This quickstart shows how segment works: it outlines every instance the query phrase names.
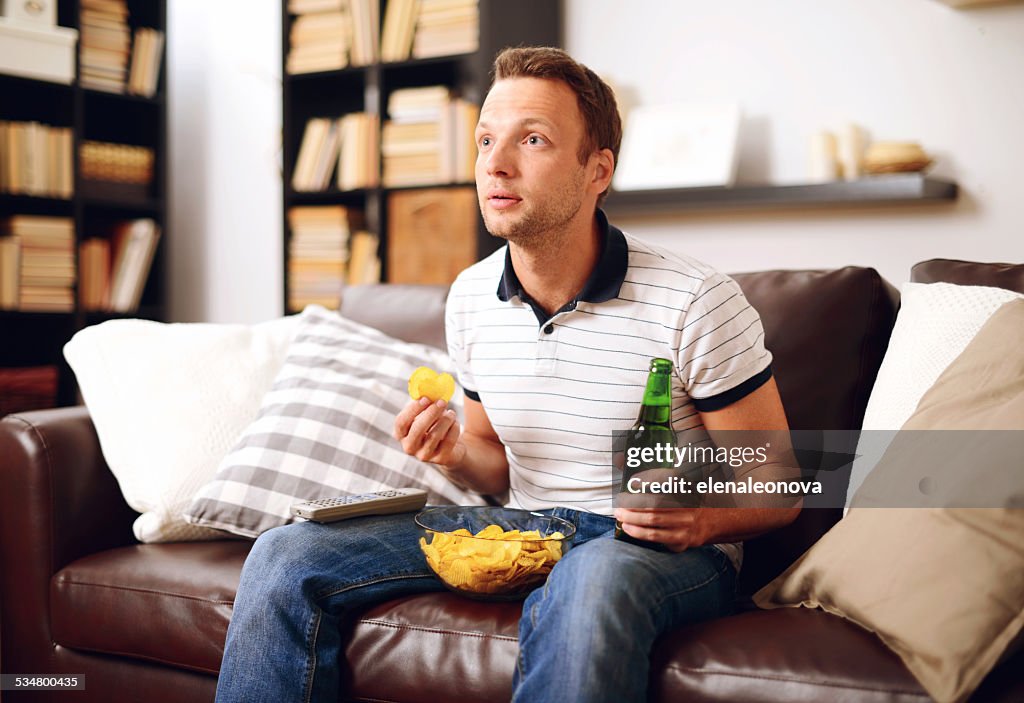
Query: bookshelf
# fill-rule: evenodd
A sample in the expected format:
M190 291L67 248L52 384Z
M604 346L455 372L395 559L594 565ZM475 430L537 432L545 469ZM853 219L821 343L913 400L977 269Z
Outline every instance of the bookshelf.
M295 190L293 180L308 121L318 118L337 118L362 111L376 120L376 138L381 138L382 126L390 117L388 104L396 90L442 85L451 88L455 97L479 107L488 87L493 57L502 47L520 45L561 45L562 9L558 0L523 0L513 3L496 0L478 0L477 48L471 52L387 61L381 61L379 51L370 63L296 74L288 71L292 32L303 15L293 13L297 0L282 0L283 139L283 228L285 312L296 312L301 306L288 295L294 285L290 251L294 235L288 213L296 206L341 206L362 212L360 227L376 235L381 281L392 282L399 268L407 271L410 267L389 265L389 255L395 257L398 249L388 232L394 202L428 200L432 193L445 202L445 192L452 192L452 210L443 203L423 221L436 222L452 218L453 227L467 235L459 239L431 234L429 241L421 241L414 257L429 249L432 260L450 264L455 259L477 260L498 249L501 243L486 232L476 206L467 209L464 190L474 188L472 170L455 170L460 178L444 178L412 185L388 184L383 178L385 170L384 158L376 154L370 181L349 189L339 189L334 178L325 189ZM379 31L385 34L390 1L417 8L418 0L370 0L376 3ZM454 13L460 0L445 1L443 12ZM331 0L305 2L305 6L335 7ZM447 276L451 266L440 266L437 275ZM343 135L340 148L344 152L346 143Z
M166 69L162 39L167 27L166 0L125 0L127 15L117 24L105 18L83 22L83 11L119 12L117 1L57 0L57 25L80 32L74 50L74 77L70 84L0 73L0 123L38 123L70 132L70 147L61 152L71 161L66 170L69 189L65 194L29 192L25 185L0 187L0 218L9 234L14 233L10 218L24 215L67 218L72 240L67 248L73 268L65 284L71 288L66 301L47 311L26 303L26 238L20 243L19 301L0 310L0 394L17 385L19 370L29 379L42 367L56 367L56 404L63 406L78 403L76 383L61 351L65 343L83 327L120 317L166 318L165 244L166 240L167 142ZM106 240L110 259L117 259L119 232L127 231L126 223L144 219L153 225L131 297L140 299L129 307L83 301L83 264L80 246L88 239ZM130 87L121 93L81 79L85 73L100 74L93 59L83 59L82 44L95 45L94 37L104 33L107 46L129 40L127 49L107 51L105 56L126 54L123 77ZM115 152L120 165L113 176L95 172L98 163L107 168L106 156L80 158L86 143L127 145L145 153L145 174L152 174L148 183L124 181L124 150ZM160 44L147 35L148 78L142 85L131 69L134 51L144 49L138 29L157 29ZM11 142L0 144L0 158L14 158ZM16 401L0 405L0 415L19 409ZM97 32L91 28L105 23L107 27ZM84 33L90 32L90 42L83 43ZM112 278L117 261L110 261ZM97 280L95 272L85 277Z

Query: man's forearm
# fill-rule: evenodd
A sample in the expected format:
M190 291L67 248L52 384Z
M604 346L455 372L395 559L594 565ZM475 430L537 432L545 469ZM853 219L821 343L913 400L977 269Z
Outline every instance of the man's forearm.
M505 448L501 443L467 433L461 436L458 442L466 448L460 460L453 464L442 468L448 478L454 483L464 488L486 495L503 493L509 488L509 469Z

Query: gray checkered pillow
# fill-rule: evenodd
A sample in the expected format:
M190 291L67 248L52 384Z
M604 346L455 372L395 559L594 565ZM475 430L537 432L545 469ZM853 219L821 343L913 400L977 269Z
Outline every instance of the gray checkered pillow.
M318 306L310 306L300 316L297 332L282 366L255 419L219 467L213 480L199 491L183 515L188 522L253 537L270 528L291 522L290 505L298 501L402 487L418 487L428 490L430 503L484 504L483 498L452 485L435 467L405 454L391 433L395 415L408 402L407 380L418 365L451 372L451 364L444 352L421 345L405 343ZM461 417L462 394L459 390L451 405Z

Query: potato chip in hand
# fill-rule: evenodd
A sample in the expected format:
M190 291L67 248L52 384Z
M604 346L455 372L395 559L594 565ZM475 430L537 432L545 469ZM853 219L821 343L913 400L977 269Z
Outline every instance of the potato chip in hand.
M439 373L427 367L418 367L409 378L408 389L410 397L414 400L418 400L422 397L427 397L433 402L442 399L447 403L455 392L455 380L449 373Z

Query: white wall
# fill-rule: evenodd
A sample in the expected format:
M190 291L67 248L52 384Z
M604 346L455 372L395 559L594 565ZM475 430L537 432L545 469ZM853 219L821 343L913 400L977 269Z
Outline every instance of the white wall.
M170 176L169 189L170 319L177 321L254 322L281 315L283 310L281 232L282 187L279 167L281 122L280 55L280 3L276 0L170 0L168 4L168 45Z
M912 263L935 256L987 261L1024 262L1024 3L956 11L934 0L717 0L630 0L566 0L566 48L578 59L612 81L634 105L693 99L736 99L744 107L745 123L740 143L739 180L790 183L806 178L810 134L852 121L864 126L875 140L916 140L938 157L933 174L958 180L963 194L956 205L785 212L686 214L618 220L627 230L732 272L770 268L834 267L850 264L873 266L896 285L907 279Z
M896 285L905 280L912 263L935 256L1024 262L1024 3L956 11L934 0L566 0L566 47L579 59L613 80L634 103L654 103L689 98L733 98L743 105L746 119L740 157L741 181L798 182L805 177L809 134L853 120L878 139L917 140L939 157L934 173L958 180L964 192L956 205L785 212L690 214L619 221L630 231L702 259L726 271L856 265L874 266ZM280 134L280 4L275 0L169 0L170 197L171 319L252 322L282 314Z

